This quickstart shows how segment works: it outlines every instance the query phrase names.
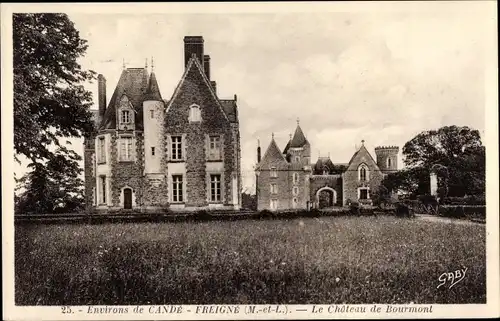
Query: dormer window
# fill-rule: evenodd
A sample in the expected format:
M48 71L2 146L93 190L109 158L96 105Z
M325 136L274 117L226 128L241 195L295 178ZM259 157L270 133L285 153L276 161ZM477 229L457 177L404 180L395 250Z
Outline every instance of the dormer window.
M189 122L201 122L201 111L200 106L196 105L191 105L189 111Z
M122 110L121 113L121 123L130 123L130 111L128 110Z

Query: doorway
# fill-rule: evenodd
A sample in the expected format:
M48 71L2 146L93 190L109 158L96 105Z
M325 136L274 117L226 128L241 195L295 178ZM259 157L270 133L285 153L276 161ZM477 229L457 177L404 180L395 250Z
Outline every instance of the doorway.
M127 209L132 209L132 191L130 188L126 188L123 190L124 196L124 208Z

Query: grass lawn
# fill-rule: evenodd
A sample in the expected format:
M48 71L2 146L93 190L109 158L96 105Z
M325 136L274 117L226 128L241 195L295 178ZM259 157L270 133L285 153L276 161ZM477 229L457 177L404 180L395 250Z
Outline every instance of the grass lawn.
M485 303L486 297L485 226L453 224L380 216L376 217L339 217L284 220L252 220L194 223L135 223L92 225L20 225L16 227L15 246L15 297L17 305L157 304L253 304L276 303L289 304L396 303ZM452 287L444 286L437 289L440 274L468 267L464 280Z

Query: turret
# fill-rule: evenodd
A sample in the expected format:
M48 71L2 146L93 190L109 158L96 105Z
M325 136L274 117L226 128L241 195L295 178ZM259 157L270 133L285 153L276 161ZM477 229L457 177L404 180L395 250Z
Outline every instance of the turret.
M375 152L378 166L383 173L389 173L394 172L398 170L398 160L399 146L379 146L375 148Z
M143 104L144 132L145 174L157 174L161 173L161 159L164 153L164 149L161 137L163 137L162 132L163 128L162 123L164 116L164 103L161 96L156 78L153 69L150 76ZM154 67L152 59L152 70Z

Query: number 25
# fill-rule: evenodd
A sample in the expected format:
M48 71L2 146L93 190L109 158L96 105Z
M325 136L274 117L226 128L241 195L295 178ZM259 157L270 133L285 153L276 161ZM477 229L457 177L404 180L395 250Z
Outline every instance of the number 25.
M72 313L71 308L67 306L62 306L64 307L60 307L62 308L62 312L63 314Z

